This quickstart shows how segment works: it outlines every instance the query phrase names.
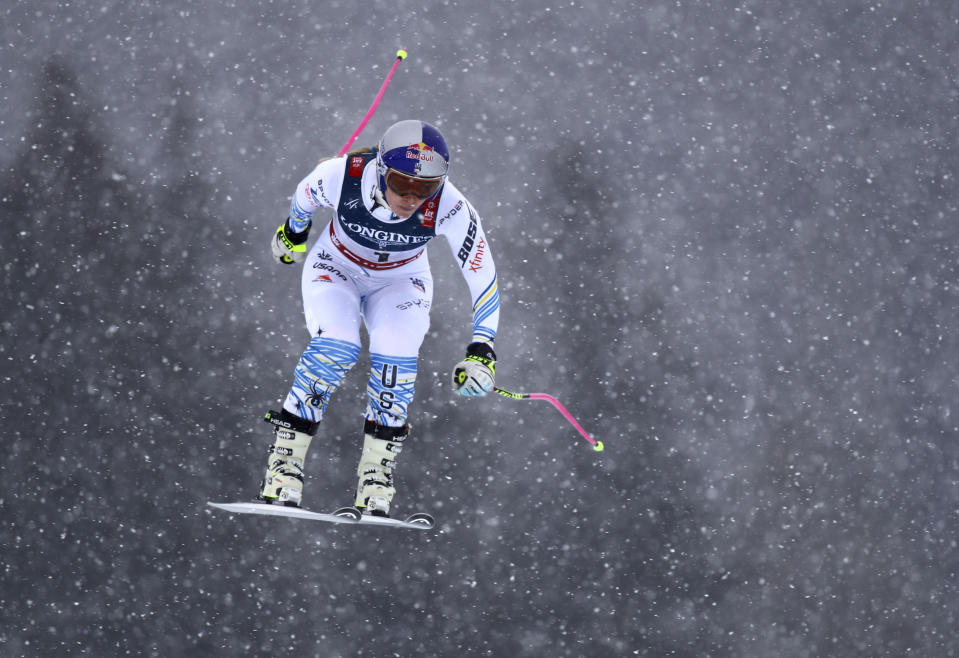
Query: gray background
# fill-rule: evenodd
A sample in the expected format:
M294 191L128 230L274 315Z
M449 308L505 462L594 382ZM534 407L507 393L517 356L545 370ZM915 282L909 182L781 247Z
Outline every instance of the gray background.
M339 2L14 3L0 10L0 249L2 253L0 531L0 638L4 655L627 656L948 656L957 654L957 430L951 411L957 392L957 9L952 2L546 2ZM413 437L398 471L398 511L428 510L439 519L434 533L341 527L209 512L205 501L250 498L262 473L270 432L259 416L281 402L305 341L297 270L273 264L266 246L296 183L320 157L336 152L362 117L401 45L410 51L360 143L370 144L395 120L419 117L440 125L453 149L452 176L481 212L499 265L502 305L497 378L503 387L554 393L607 448L599 455L545 402L453 399L446 378L469 339L471 301L445 244L430 248L437 283L432 327L420 359ZM361 361L338 393L308 463L307 505L328 509L348 501L358 452L367 361Z

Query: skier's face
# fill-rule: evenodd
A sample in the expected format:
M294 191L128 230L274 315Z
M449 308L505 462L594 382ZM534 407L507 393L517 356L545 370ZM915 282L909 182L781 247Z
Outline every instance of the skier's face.
M425 200L432 196L440 187L443 179L424 179L407 176L390 169L386 176L387 187L386 200L394 214L402 218L407 218L413 214Z
M387 188L386 200L390 208L395 215L402 218L409 218L419 207L423 203L424 199L411 195L401 196Z

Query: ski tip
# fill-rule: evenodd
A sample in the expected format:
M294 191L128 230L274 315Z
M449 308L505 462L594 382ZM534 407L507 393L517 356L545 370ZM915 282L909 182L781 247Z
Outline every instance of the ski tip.
M396 56L396 57L402 60L406 58L408 54L406 50L401 48L397 51Z
M338 509L334 512L334 516L355 521L359 521L362 515L362 514L358 508L351 506Z
M602 452L604 449L604 445L602 441L598 441L593 445L593 450L597 452Z
M410 524L421 525L426 528L429 529L433 528L435 522L433 517L426 513L415 513L407 518L406 522Z

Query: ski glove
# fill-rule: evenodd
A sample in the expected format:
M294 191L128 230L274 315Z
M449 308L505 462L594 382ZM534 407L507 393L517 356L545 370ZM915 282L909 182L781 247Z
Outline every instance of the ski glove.
M466 357L455 366L453 373L453 386L456 393L461 396L468 397L475 397L482 396L492 391L494 387L495 367L495 354L489 343L475 342L469 345L466 351Z
M301 233L295 233L290 226L289 218L277 230L271 243L272 256L279 262L285 264L291 264L303 261L306 255L306 243L308 238L309 228Z

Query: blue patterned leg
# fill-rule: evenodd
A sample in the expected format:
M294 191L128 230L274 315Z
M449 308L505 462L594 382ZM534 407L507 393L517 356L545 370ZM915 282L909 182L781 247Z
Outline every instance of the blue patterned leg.
M369 399L366 415L366 419L385 426L400 427L406 422L409 407L414 395L414 387L417 370L417 357L398 357L379 354L371 354L371 371L367 391Z
M360 353L360 345L351 342L329 338L317 337L312 339L295 368L293 386L284 403L286 410L312 422L320 422L331 397L342 381L345 375L357 361Z

